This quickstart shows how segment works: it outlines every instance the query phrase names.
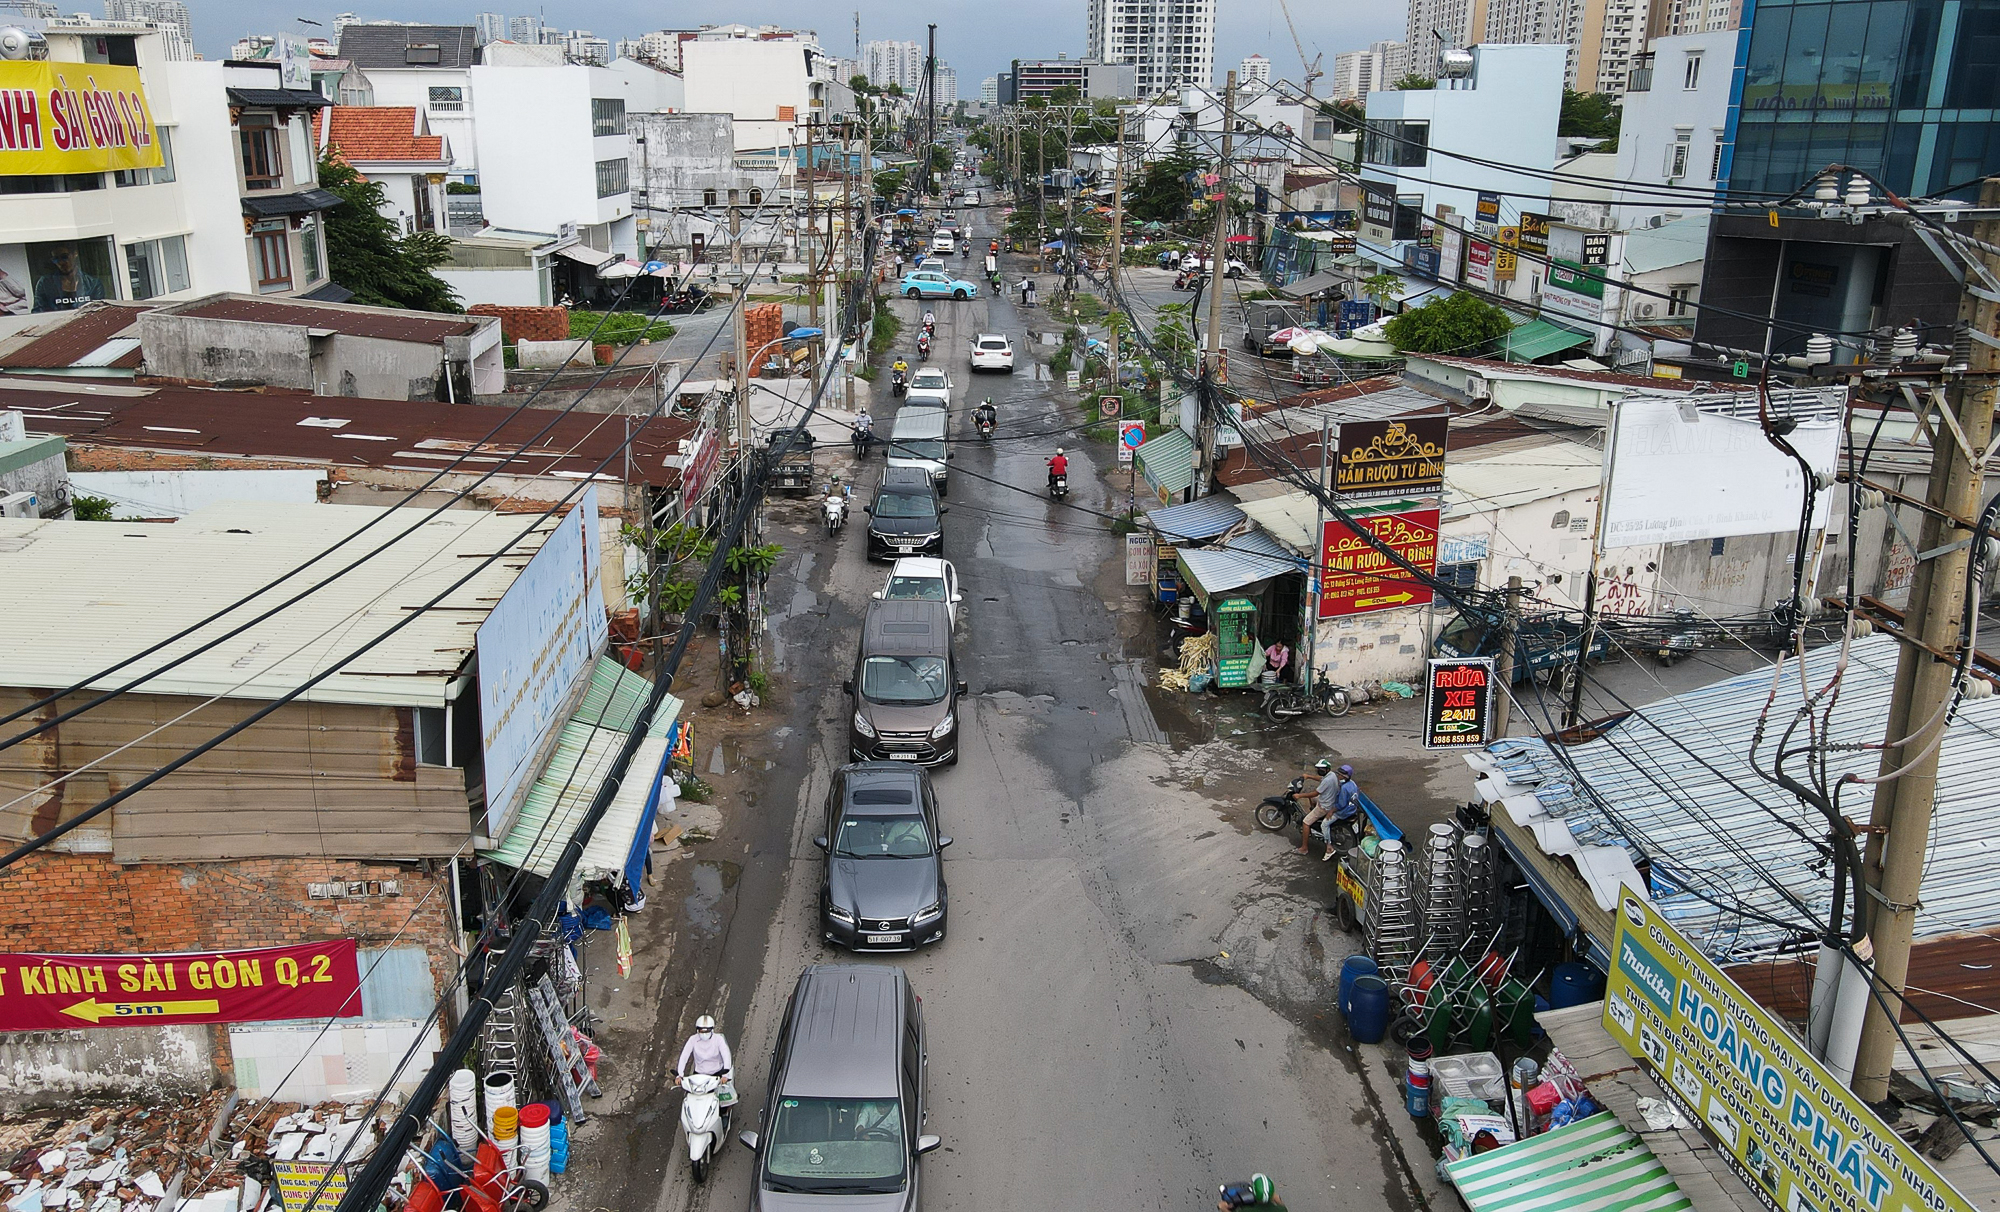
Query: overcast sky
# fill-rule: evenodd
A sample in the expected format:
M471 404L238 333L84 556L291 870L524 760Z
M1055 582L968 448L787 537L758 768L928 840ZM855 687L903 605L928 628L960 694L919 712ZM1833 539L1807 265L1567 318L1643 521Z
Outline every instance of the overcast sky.
M799 0L707 0L670 4L620 0L552 0L535 10L513 0L516 7L491 6L511 16L534 11L561 28L586 28L613 41L663 27L691 28L707 23L782 24L816 29L824 46L841 55L853 54L853 13L860 11L862 40L901 39L923 42L927 20L938 22L938 57L957 71L961 96L976 98L981 79L1004 69L1012 58L1054 57L1060 51L1079 58L1084 50L1085 0L936 0L920 5L904 0L855 0L846 4L809 4ZM285 13L288 32L321 33L290 18L317 19L330 36L334 14L351 10L360 18L467 24L484 6L477 0L279 0L189 0L198 48L206 57L221 58L236 38L249 33L274 33L276 14ZM1297 81L1302 71L1277 0L1220 0L1216 62L1218 78L1250 53L1262 53L1273 61L1274 75ZM1308 55L1323 54L1329 71L1334 53L1403 34L1403 4L1329 4L1322 0L1290 0Z

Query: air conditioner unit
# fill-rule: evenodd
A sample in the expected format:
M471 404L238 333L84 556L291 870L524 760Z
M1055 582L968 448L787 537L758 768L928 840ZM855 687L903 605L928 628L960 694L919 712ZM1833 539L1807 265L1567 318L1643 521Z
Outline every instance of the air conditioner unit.
M38 495L30 492L17 492L0 497L0 516L12 518L40 518Z
M1639 318L1648 318L1654 315L1656 308L1654 303L1641 303L1636 306L1635 313Z

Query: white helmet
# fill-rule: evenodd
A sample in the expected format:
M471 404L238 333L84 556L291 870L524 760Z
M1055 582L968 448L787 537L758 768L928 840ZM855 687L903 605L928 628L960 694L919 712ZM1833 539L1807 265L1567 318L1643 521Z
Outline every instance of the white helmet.
M716 1027L716 1020L710 1015L704 1014L696 1019L695 1026L696 1031L705 1033L714 1031Z
M1055 452L1057 456L1063 456L1065 452L1063 448L1058 447Z

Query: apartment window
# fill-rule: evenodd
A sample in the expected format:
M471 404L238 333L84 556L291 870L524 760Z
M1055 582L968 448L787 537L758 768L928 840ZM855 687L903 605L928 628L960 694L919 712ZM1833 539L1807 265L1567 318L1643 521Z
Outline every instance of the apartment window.
M411 65L438 65L441 61L441 50L439 44L428 43L406 45L405 62Z
M1691 91L1698 90L1702 63L1702 56L1698 53L1688 53L1685 58L1684 73L1684 90Z
M1311 137L1314 142L1329 142L1333 136L1333 123L1329 120L1314 120Z
M1671 317L1687 316L1692 313L1692 296L1696 288L1693 284L1669 286L1668 291L1667 315Z
M304 272L304 283L310 285L320 280L324 275L321 241L321 222L318 215L310 215L302 220L300 232L300 246Z
M1436 578L1453 588L1468 591L1476 589L1479 565L1476 561L1451 564L1439 564L1436 568Z
M704 189L702 204L706 207L712 207L717 205L718 195L716 189Z
M596 162L596 190L599 199L629 192L629 168L627 159L619 158Z
M1724 147L1725 131L1721 128L1715 128L1713 132L1713 143L1711 163L1709 176L1712 181L1719 181L1721 161Z
M761 189L752 187L749 191L749 201L752 206L756 206L761 205L763 198L763 194Z
M267 115L244 115L239 124L239 138L245 187L250 190L278 189L283 186L281 144L274 117Z
M186 259L184 236L176 236L126 245L125 253L132 299L147 299L188 289L190 285Z
M32 282L32 310L37 313L75 309L95 300L117 297L112 246L110 238L25 244L25 270Z
M1376 120L1367 122L1364 161L1369 164L1391 167L1424 167L1428 158L1428 123L1396 120Z
M626 133L626 110L624 100L619 98L592 98L592 112L593 134L597 137L622 135Z
M459 86L429 86L428 91L428 107L431 112L442 112L455 113L464 111L464 89Z
M157 127L156 131L163 164L155 168L119 170L114 173L114 183L120 187L170 183L176 180L172 142L172 127Z
M1692 132L1691 128L1677 128L1674 141L1666 148L1664 171L1665 177L1670 180L1682 178L1687 175L1688 161L1691 148Z
M293 183L299 185L310 185L314 183L316 171L316 162L308 119L301 117L287 123Z
M252 232L253 250L258 292L263 293L282 292L291 289L292 277L287 226L284 220L268 220L256 224Z

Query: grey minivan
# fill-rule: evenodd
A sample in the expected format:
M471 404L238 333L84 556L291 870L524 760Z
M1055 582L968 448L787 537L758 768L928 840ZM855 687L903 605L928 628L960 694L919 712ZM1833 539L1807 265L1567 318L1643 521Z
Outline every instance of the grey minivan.
M884 599L869 602L853 675L844 685L856 708L850 722L850 754L855 761L908 761L924 766L955 765L958 759L959 697L969 692L957 674L949 603L932 600Z
M781 1025L759 1131L742 1133L741 1141L759 1155L751 1212L793 1212L837 1208L845 1212L914 1212L920 1206L918 1158L942 1144L936 1135L915 1135L926 1119L927 1047L921 1004L900 967L871 964L817 964L803 970L788 1004Z

